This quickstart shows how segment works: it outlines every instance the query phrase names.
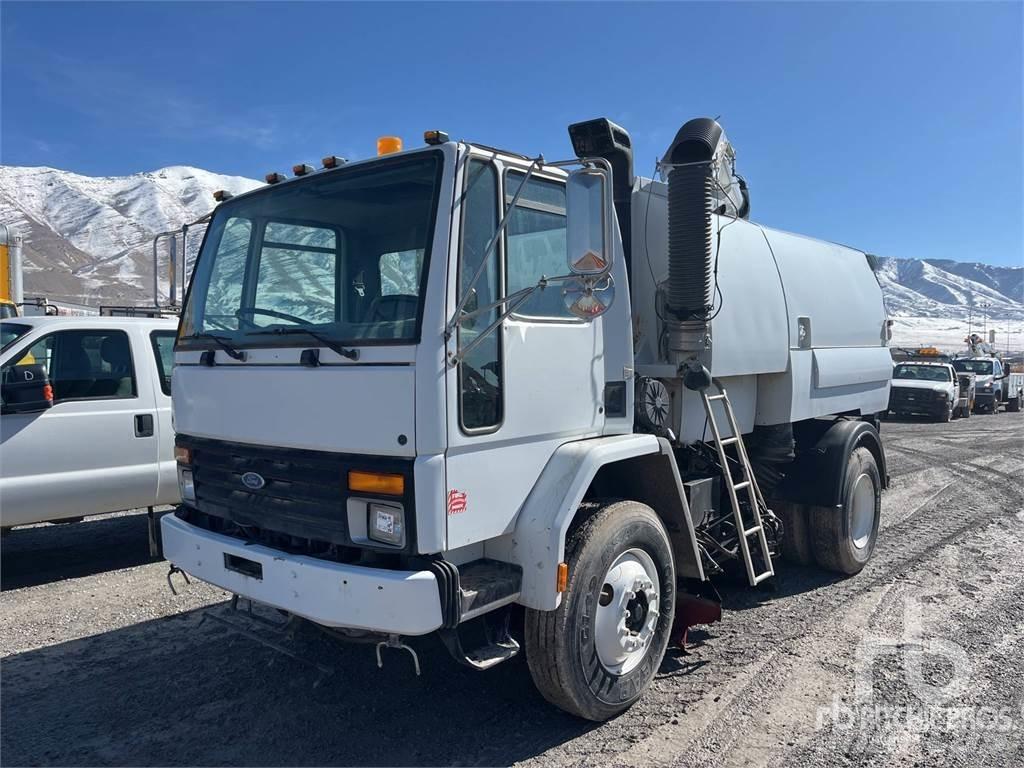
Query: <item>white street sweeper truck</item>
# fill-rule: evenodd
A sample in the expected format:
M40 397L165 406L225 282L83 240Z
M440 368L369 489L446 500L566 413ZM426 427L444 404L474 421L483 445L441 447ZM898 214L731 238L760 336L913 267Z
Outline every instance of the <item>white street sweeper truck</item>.
M780 554L845 574L856 574L873 554L887 473L876 417L888 404L891 371L886 314L870 256L856 250L754 225L746 183L735 172L735 153L717 121L699 118L683 125L660 164L661 180L634 177L629 133L604 118L569 126L575 158L551 162L427 132L424 146L405 151L385 140L378 158L348 163L334 156L267 177L267 186L233 198L221 192L184 302L172 389L182 506L162 520L163 549L173 568L327 629L334 636L377 643L378 662L411 637L436 632L457 661L484 670L525 650L531 674L545 699L585 719L604 720L632 705L649 685L671 641L718 615L709 580L732 573L754 585L772 579Z

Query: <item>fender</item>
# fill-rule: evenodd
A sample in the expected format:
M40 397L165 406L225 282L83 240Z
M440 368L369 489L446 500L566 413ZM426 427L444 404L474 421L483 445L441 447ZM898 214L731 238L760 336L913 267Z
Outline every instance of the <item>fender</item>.
M883 490L888 487L889 482L884 451L879 433L870 422L858 420L838 420L826 428L815 441L813 435L804 431L804 436L811 448L798 449L797 458L787 472L787 478L778 490L778 496L786 501L822 507L835 508L842 504L842 497L846 482L847 462L850 454L856 447L865 447L873 454L878 465Z
M523 567L523 579L519 602L528 607L540 610L555 610L562 597L556 590L557 566L564 560L566 535L578 508L599 471L620 465L623 471L632 474L634 480L623 486L622 497L650 504L663 518L672 538L679 574L704 579L696 538L681 480L670 445L667 440L646 434L629 434L582 440L564 444L555 451L521 509L512 538L510 556ZM647 489L638 495L635 490Z

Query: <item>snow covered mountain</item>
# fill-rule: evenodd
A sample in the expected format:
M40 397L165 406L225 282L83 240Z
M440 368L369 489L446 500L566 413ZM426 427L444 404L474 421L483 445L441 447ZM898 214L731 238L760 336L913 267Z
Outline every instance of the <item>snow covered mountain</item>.
M1001 319L1024 320L1024 267L1003 267L947 260L882 258L878 274L889 313L896 318L906 316L965 319L970 314Z
M93 305L152 302L152 239L157 233L177 228L208 213L214 206L212 192L221 188L237 194L259 186L259 182L241 177L219 175L191 167L177 166L124 177L89 177L51 168L0 166L0 220L24 238L24 294Z
M236 194L261 185L258 181L179 166L123 177L93 178L51 168L0 166L0 219L25 238L25 293L86 304L151 302L152 298L152 238L156 234L195 220L213 209L212 191L223 188ZM1024 267L1001 267L943 260L881 258L878 275L890 314L897 318L925 318L966 322L968 314L996 320L1024 321ZM190 255L197 248L199 231L195 242L190 238Z

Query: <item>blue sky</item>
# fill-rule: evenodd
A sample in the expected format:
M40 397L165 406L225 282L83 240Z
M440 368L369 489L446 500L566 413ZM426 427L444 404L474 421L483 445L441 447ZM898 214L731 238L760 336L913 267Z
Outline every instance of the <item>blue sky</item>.
M2 101L0 161L14 165L47 165L92 175L121 175L180 163L253 178L331 153L363 158L373 153L376 136L395 133L416 144L424 129L441 128L458 137L555 159L571 155L566 124L604 114L629 129L634 139L638 171L648 176L680 124L694 115L721 116L752 190L752 218L773 226L843 242L883 255L1021 264L1024 260L1021 3L496 4L40 3L2 3Z

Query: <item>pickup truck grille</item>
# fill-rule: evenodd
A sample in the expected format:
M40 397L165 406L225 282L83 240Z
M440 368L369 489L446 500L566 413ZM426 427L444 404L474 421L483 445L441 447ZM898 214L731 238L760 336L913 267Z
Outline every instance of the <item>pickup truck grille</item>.
M938 409L942 402L942 398L932 390L892 386L890 394L890 401L889 408L893 410L921 410L926 411Z
M316 541L351 546L347 517L347 477L349 469L357 469L404 474L406 478L403 502L409 545L414 539L414 509L411 459L363 456L250 445L178 435L176 443L192 450L192 468L196 497L194 507L205 514L231 521L235 524ZM241 478L247 473L257 473L265 484L259 488L246 487Z

